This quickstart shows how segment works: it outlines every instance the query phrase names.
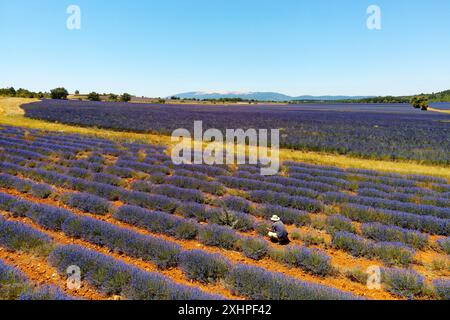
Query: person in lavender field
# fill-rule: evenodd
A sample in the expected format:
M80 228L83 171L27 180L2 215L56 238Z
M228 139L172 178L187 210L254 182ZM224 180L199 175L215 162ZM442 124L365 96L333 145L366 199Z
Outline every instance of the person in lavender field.
M284 244L288 244L290 241L288 237L288 233L285 226L281 220L277 215L272 215L271 220L273 223L271 230L268 234L272 242L278 243L283 245Z

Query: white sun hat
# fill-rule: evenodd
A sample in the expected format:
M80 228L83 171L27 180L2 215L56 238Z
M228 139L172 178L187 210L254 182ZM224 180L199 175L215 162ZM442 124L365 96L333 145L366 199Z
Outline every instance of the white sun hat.
M280 221L281 220L277 215L274 215L271 217L271 221L276 222Z

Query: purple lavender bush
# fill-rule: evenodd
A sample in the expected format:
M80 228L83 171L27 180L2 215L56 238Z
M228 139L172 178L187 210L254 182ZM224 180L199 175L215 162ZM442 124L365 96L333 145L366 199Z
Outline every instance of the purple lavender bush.
M21 251L40 254L38 255L45 255L51 246L51 238L45 234L20 222L9 221L0 219L0 246L13 251Z
M111 207L110 203L106 200L102 198L90 194L84 193L69 193L63 195L62 198L63 202L70 207L78 209L82 211L98 215L105 215L111 211Z
M83 239L94 244L107 247L114 251L124 253L130 256L153 262L161 269L166 269L177 265L177 257L181 247L175 244L155 237L143 235L125 228L118 227L102 221L87 217L80 217L76 216L66 220L62 226L63 232L70 236Z
M437 297L442 300L450 300L450 280L448 279L434 279L433 284Z
M185 251L180 254L179 264L184 273L189 279L198 281L205 284L217 282L218 280L223 279L231 267L231 263L219 254L212 254L199 250L194 250L190 251Z
M293 245L286 248L284 254L283 258L284 262L292 266L298 267L308 273L320 276L325 276L329 275L333 272L333 268L331 264L331 258L324 252L320 250L316 249L312 249L304 247L300 247L296 245Z
M305 282L285 275L280 273L274 273L261 268L240 264L233 267L228 274L226 281L227 286L235 293L246 297L253 300L355 300L357 297L345 292L329 287L312 283Z
M387 291L388 291L395 295L409 299L413 299L422 295L425 287L424 284L424 277L420 275L414 270L402 269L383 269L382 276L382 280Z
M163 275L144 271L133 266L119 261L111 257L77 246L63 246L57 248L49 255L49 263L56 267L61 274L65 274L67 267L75 265L81 268L82 279L107 295L119 295L129 300L200 300L223 299L223 297L208 294L198 289L177 284Z
M267 242L263 239L251 237L245 237L241 239L240 240L238 244L238 245L240 249L244 254L247 257L254 260L260 260L262 259L267 255L268 251L268 246Z
M226 249L234 249L240 237L232 230L228 228L213 224L205 225L200 228L199 233L199 241L203 244L209 246L215 246L220 247Z

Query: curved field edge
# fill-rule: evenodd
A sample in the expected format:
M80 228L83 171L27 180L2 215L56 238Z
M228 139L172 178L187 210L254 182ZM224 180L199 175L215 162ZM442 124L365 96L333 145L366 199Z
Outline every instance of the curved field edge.
M135 133L69 125L26 118L24 116L24 111L19 107L24 104L37 101L36 99L16 98L0 98L0 124L26 128L79 134L109 139L136 142L144 142L152 144L164 145L169 147L174 145L170 137L163 135ZM352 168L365 169L404 174L416 174L436 176L445 178L450 180L450 167L446 166L427 165L411 161L394 161L366 159L334 154L286 149L280 149L280 160L285 161L294 161L320 165L333 166L344 168Z
M439 109L433 108L428 108L428 111L437 112L439 113L450 114L450 110Z

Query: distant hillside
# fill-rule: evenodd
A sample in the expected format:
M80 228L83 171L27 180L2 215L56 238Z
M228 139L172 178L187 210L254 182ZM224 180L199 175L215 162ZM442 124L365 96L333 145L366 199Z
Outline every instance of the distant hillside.
M331 101L349 99L358 99L369 98L366 96L313 96L307 95L295 97L286 95L280 93L274 92L205 92L187 92L173 95L175 97L182 99L211 100L230 99L234 99L262 101L273 101L277 102L292 101L304 101L308 100L313 101Z
M434 93L427 95L430 101L435 102L450 102L450 90L445 90L447 91L437 92L439 93Z

